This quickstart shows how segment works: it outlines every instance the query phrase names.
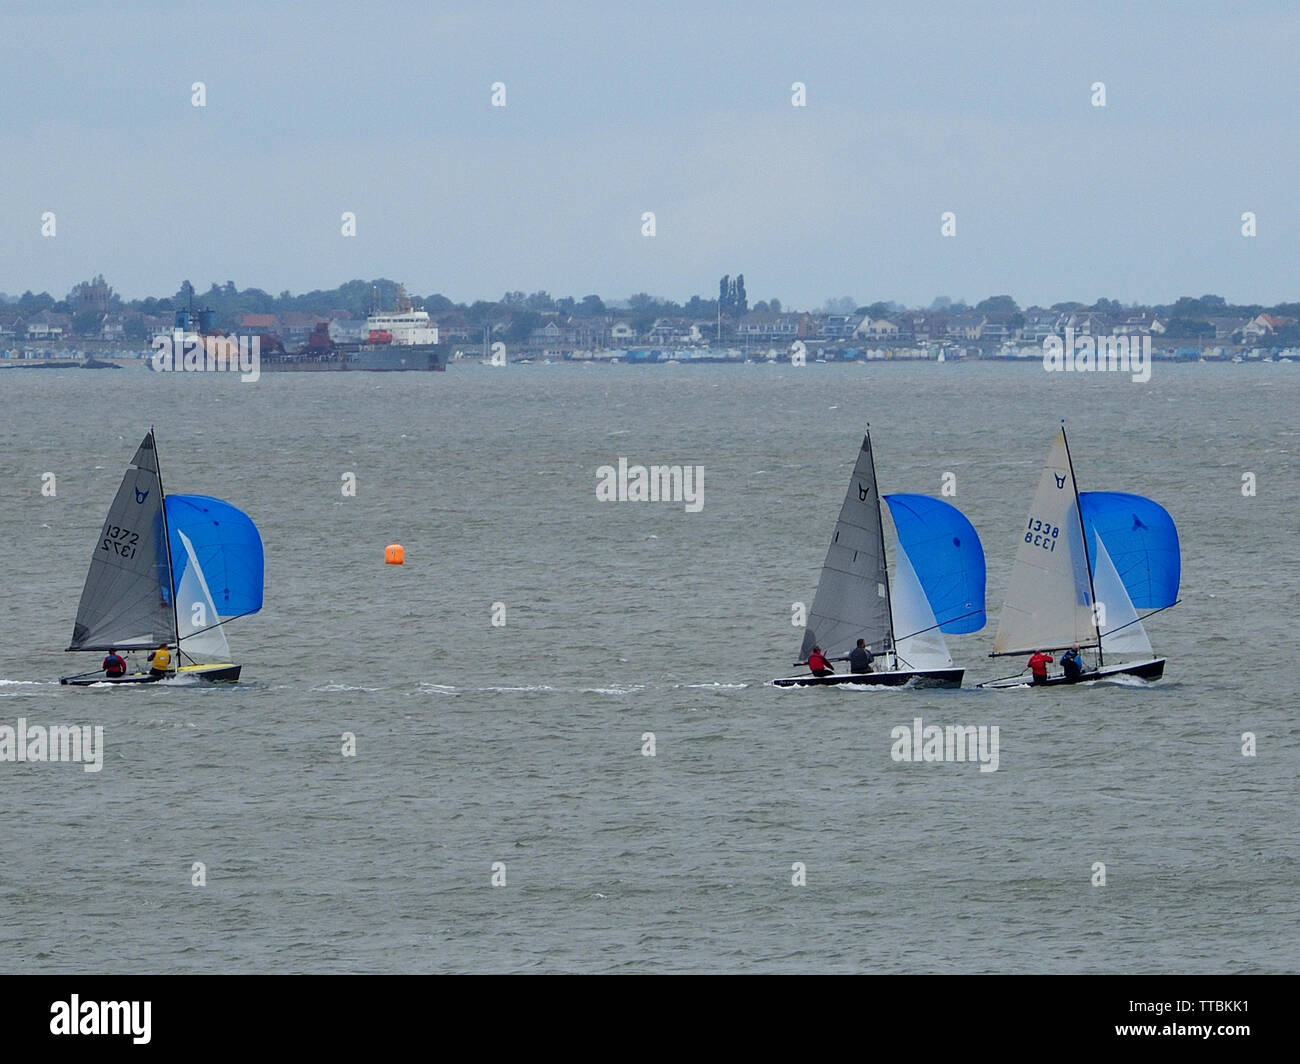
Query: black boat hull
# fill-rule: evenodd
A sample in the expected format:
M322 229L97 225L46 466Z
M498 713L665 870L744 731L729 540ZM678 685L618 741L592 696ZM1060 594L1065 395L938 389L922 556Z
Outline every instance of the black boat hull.
M1148 661L1107 666L1098 670L1086 672L1075 678L1069 678L1063 675L1049 677L1045 684L1036 684L1027 676L1012 677L983 683L976 685L981 688L1004 689L1019 687L1050 687L1075 684L1107 679L1119 675L1131 676L1149 682L1160 680L1163 676L1166 659L1154 659Z
M908 685L917 688L960 688L964 674L964 669L952 669L883 671L861 674L837 674L821 677L810 675L774 679L772 683L779 687L838 686L865 687L898 687Z
M222 683L232 683L238 681L242 666L230 663L217 663L182 666L168 678L194 676L207 682ZM101 670L59 678L62 685L87 686L98 684L134 684L155 683L164 678L148 673L132 673L122 677L114 678L107 677Z

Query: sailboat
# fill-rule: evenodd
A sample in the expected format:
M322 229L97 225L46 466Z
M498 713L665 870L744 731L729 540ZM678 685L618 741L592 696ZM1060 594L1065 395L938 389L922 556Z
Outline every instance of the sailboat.
M1039 650L1052 653L1075 645L1095 653L1095 663L1078 677L1048 674L1048 686L1124 675L1152 681L1162 678L1166 659L1156 657L1137 609L1157 611L1176 605L1181 563L1177 531L1169 512L1151 499L1124 492L1078 492L1064 422L1054 441L1020 540L991 656L1028 656ZM979 684L991 688L1022 686L1031 681L1025 673Z
M261 610L263 591L263 550L260 535L249 516L223 500L197 495L164 495L154 434L152 428L139 446L117 492L96 545L80 601L69 651L151 650L163 645L176 648L174 675L231 683L239 678L241 666L233 662L223 628L225 621ZM125 676L109 678L102 670L60 678L62 684L147 683L162 679L146 669L129 669Z
M816 645L830 660L841 660L862 638L875 658L872 672L784 677L772 681L777 687L838 685L940 687L960 687L965 670L954 666L942 633L968 633L985 626L985 560L979 538L963 513L944 501L917 494L885 495L898 539L894 580L891 586L887 565L884 531L870 433L864 437L825 560L800 649L801 666Z

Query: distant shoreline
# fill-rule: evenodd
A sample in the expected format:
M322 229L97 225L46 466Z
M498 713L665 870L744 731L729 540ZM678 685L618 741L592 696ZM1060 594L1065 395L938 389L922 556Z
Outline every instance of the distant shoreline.
M506 365L600 365L629 367L683 365L792 365L788 355L779 359L702 357L692 358L632 358L603 352L585 357L546 356L525 354L507 360ZM997 354L939 358L913 355L900 355L845 359L808 358L805 365L911 365L916 364L953 365L983 363L1027 364L1042 367L1042 357ZM150 368L148 356L132 355L68 358L8 358L0 355L0 370L42 369L46 370ZM1243 353L1194 358L1153 351L1151 361L1166 364L1284 364L1300 360L1300 350L1264 350L1257 355L1247 348ZM477 353L448 361L446 368L480 366L500 368ZM263 360L261 369L278 368L274 360Z

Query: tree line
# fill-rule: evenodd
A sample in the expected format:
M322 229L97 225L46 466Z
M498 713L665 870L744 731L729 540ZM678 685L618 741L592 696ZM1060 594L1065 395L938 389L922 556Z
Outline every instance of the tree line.
M509 319L511 330L526 336L548 312L592 319L612 314L627 318L639 332L648 331L656 318L668 316L707 320L723 316L735 319L749 312L782 312L783 302L774 298L749 304L743 274L722 276L716 299L693 295L681 302L637 292L623 300L606 300L596 294L556 297L545 291L506 291L500 299L457 302L440 293L410 296L413 306L435 315L457 310L475 325ZM239 289L234 281L214 282L203 292L186 279L173 294L128 300L109 289L107 312L165 316L185 307L213 309L219 328L235 329L245 314L281 314L292 311L323 315L339 309L360 320L374 308L391 309L397 297L398 281L353 279L332 289L318 289L296 295L287 290L274 295L257 287ZM1093 312L1113 316L1149 310L1165 319L1167 337L1214 335L1210 317L1253 317L1261 313L1300 318L1300 301L1272 305L1231 303L1219 295L1208 295L1178 298L1173 304L1123 305L1116 299L1102 298L1090 303L1066 300L1045 308L1058 312ZM73 314L73 332L87 336L97 330L101 312L79 308L80 284L63 299L29 291L15 297L0 293L0 306L28 317L45 310ZM1022 309L1010 295L996 295L972 304L938 295L924 310L951 315L967 313L1002 313L1011 315L1010 325L1023 324ZM830 298L812 313L865 314L873 318L890 317L910 309L892 300L861 304L847 296Z

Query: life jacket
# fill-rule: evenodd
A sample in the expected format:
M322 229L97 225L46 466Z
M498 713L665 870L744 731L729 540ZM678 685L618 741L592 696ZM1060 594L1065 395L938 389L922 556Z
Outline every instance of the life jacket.
M103 670L110 676L119 676L124 674L126 670L126 661L116 654L111 654L106 657L102 663Z
M154 651L151 657L152 659L151 663L154 670L165 671L169 669L171 660L169 651L164 647Z
M819 652L814 652L809 655L808 662L809 669L815 671L828 669L830 666L823 654Z
M1032 656L1029 660L1028 664L1031 671L1036 675L1046 675L1047 672L1046 665L1054 660L1051 657L1040 653Z

